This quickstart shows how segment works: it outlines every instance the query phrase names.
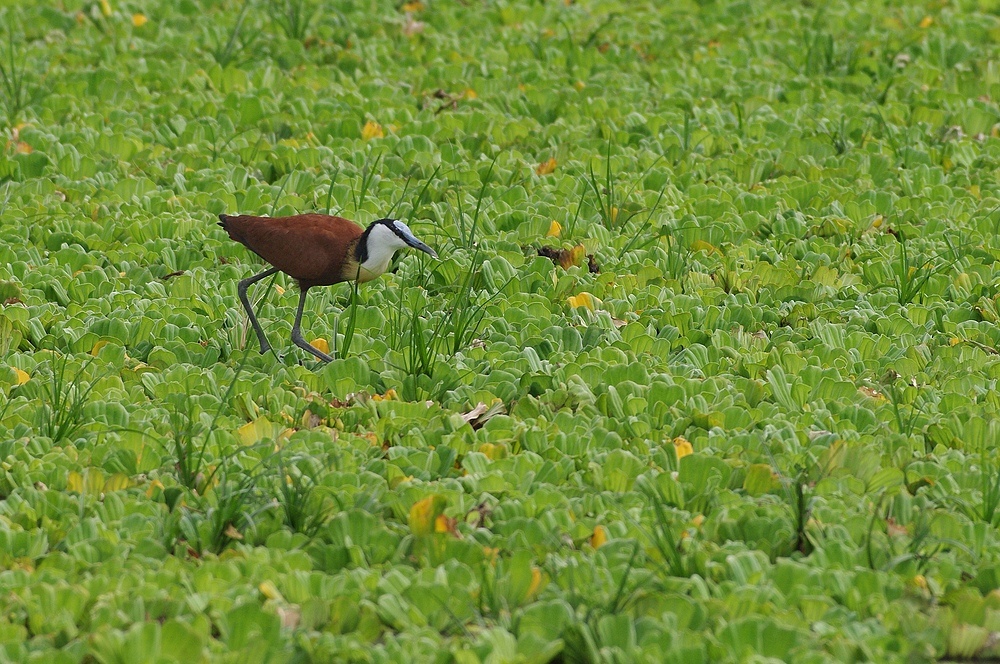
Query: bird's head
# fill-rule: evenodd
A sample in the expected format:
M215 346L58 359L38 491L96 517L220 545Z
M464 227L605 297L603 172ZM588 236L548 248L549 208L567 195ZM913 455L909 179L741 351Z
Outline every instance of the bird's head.
M437 253L429 246L418 240L406 224L402 221L390 219L381 219L372 223L366 230L363 245L358 248L365 252L366 256L362 257L362 263L367 256L391 254L400 249L411 247L424 252L437 259Z

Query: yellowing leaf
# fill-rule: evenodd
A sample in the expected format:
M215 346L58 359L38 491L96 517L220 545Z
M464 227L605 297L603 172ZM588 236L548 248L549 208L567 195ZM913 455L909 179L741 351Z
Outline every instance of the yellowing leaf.
M284 599L276 587L272 580L265 580L259 584L258 589L267 599L274 600Z
M593 548L599 548L605 544L608 539L606 530L602 525L596 526L590 539L590 543Z
M310 342L316 349L326 354L330 354L330 349L329 344L326 339L321 338L317 338Z
M484 443L480 446L478 451L486 456L491 460L495 460L507 457L507 450L505 445L501 444Z
M776 490L780 487L779 479L769 464L751 464L747 469L746 476L744 480L743 489L751 496L757 497Z
M434 494L414 503L410 510L409 519L409 526L413 535L427 535L435 532L437 517L443 513L447 502L444 496Z
M135 13L132 17L132 22L135 28L139 28L143 26L148 23L148 18L144 14L140 13Z
M401 8L403 12L412 13L421 11L425 8L423 3L418 0L418 1L409 2L403 5Z
M559 234L562 233L562 226L557 220L553 219L551 224L549 224L549 232L545 234L545 237L559 237Z
M673 439L676 456L678 460L693 453L693 446L686 438L679 436Z
M267 418L261 417L254 421L246 424L238 428L236 433L238 437L244 445L251 445L260 441L266 436L271 436L274 432L273 426Z
M276 291L277 291L279 295L283 295L285 293L285 289L279 285L275 285L274 287Z
M20 140L16 145L15 149L17 153L22 154L29 154L33 152L33 147L29 144Z
M532 575L532 579L528 589L527 595L528 599L534 597L541 588L543 579L540 569L533 566L531 570Z
M382 126L374 121L367 121L362 130L362 138L367 141L376 138L383 138L384 134Z
M19 368L14 368L16 379L16 385L22 385L26 383L31 379L28 373Z
M109 17L112 13L112 9L110 4L108 0L100 0L99 3L101 12L105 17Z
M105 480L103 473L99 469L93 468L88 468L81 473L76 471L72 471L68 474L67 481L67 490L74 492L92 496L97 496L104 490Z
M579 294L574 296L570 296L567 300L570 305L575 308L585 308L594 311L596 298L588 292L582 292Z
M919 26L922 30L923 29L929 28L934 22L933 18L929 16L926 16L920 21Z
M581 265L585 257L586 259L586 249L581 243L568 250L562 250L558 256L559 265L565 269L567 269L574 265Z
M459 538L459 536L456 528L458 519L450 518L443 514L439 514L435 519L434 524L434 532L441 534L447 533Z
M550 158L538 165L535 170L537 175L542 176L550 174L554 172L557 166L557 160L554 158Z
M721 255L721 251L711 244L703 240L695 240L690 247L694 251L703 251L708 254L716 253Z
M587 85L583 82L578 80L574 83L574 87L579 91L582 91L586 86Z
M373 401L388 401L398 399L397 393L394 388L390 388L384 395L380 395L376 394L371 397Z
M231 539L238 540L243 540L243 535L236 529L234 525L230 523L225 529L224 534Z
M158 489L160 491L164 490L164 485L158 480L153 479L150 483L147 489L146 494L147 498L152 498Z
M464 91L464 97L470 100L477 99L478 95L475 90L469 88Z
M97 356L100 350L109 343L107 340L98 340L94 345L90 353L93 356Z
M114 473L106 480L102 489L104 493L107 493L127 489L131 484L130 478L126 475L122 473Z

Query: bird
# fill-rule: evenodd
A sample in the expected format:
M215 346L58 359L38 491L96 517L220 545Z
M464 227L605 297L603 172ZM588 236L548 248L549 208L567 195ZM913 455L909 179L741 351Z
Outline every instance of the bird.
M242 244L272 266L260 273L241 280L238 285L238 294L260 343L261 355L272 349L251 307L247 294L251 285L279 271L283 272L297 281L300 290L298 306L291 333L293 343L326 363L334 359L307 342L301 335L300 325L307 293L310 288L350 281L366 282L375 279L385 272L396 251L408 247L418 249L436 259L438 255L433 249L419 240L403 221L388 218L378 219L365 228L343 217L314 213L279 217L264 217L248 215L219 215L219 224L232 239Z

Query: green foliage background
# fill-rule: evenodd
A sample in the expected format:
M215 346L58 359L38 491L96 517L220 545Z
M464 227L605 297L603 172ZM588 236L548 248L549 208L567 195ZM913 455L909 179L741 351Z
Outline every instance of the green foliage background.
M0 10L0 660L40 662L747 662L922 661L1000 657L1000 518L998 264L1000 258L998 5L987 0L912 2L588 1L344 2L171 0L35 3L1 1ZM277 352L261 356L236 298L236 283L262 265L214 224L218 212L281 215L318 209L366 223L392 213L443 256L400 255L389 274L366 285L312 290L303 327L340 357L321 367L287 342L297 294L284 276L256 287L260 317ZM567 250L562 264L538 253Z

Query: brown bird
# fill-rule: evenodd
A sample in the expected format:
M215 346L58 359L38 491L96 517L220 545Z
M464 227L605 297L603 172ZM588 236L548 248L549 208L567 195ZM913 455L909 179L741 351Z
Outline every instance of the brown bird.
M415 237L406 224L399 220L379 219L364 229L345 218L320 214L305 214L283 217L231 216L219 214L220 225L232 239L241 243L273 266L263 272L239 281L238 294L259 340L262 354L270 350L270 346L254 314L247 293L249 286L280 270L299 282L300 292L298 307L291 333L292 342L327 363L334 359L308 343L301 335L300 326L306 295L310 287L330 285L346 281L366 282L376 278L385 272L394 254L399 248L414 247L437 258L436 252Z

